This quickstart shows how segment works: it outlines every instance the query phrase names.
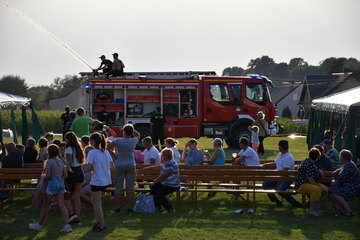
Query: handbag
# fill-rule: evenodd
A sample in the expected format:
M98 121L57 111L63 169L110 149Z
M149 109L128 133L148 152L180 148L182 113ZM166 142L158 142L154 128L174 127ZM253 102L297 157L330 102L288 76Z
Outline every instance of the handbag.
M154 197L150 194L141 194L137 197L133 211L139 213L155 213Z
M265 133L265 138L269 136L270 135L270 131L268 125L268 123L265 123L265 127L261 120L259 120L260 123Z

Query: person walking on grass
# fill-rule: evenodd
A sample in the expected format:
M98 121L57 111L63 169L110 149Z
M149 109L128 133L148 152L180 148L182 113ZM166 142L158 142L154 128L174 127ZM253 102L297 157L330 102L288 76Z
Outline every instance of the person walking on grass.
M94 133L90 135L90 143L93 148L88 154L87 158L87 162L93 172L90 183L91 188L92 202L94 213L96 219L96 223L93 228L94 231L101 232L106 229L104 221L104 216L102 206L102 192L106 191L107 186L111 184L111 174L110 172L111 164L113 164L112 159L110 153L106 149L106 143L104 135L98 133Z
M59 152L59 147L53 144L48 147L49 160L46 162L45 171L45 178L48 179L48 184L46 189L46 193L39 220L38 222L32 223L29 224L29 228L33 230L40 231L43 229L46 218L48 213L49 207L53 197L55 197L61 212L63 218L64 226L61 230L61 232L72 232L72 227L68 223L68 212L65 206L64 201L64 193L65 191L64 180L67 176L67 172L64 166L64 162L58 158Z
M68 177L66 179L66 185L67 191L65 195L65 203L67 208L69 212L69 224L80 224L81 201L80 199L81 191L81 187L84 180L84 175L82 170L81 165L84 164L85 159L83 151L81 145L74 132L69 132L65 134L66 152L66 160L68 173ZM75 211L73 210L71 202L71 196L74 202Z

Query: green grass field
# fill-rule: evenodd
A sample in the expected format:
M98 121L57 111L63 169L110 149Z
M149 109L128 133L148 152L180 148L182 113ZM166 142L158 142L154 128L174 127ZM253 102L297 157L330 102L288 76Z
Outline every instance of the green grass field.
M91 228L95 221L92 209L86 204L83 209L81 226L74 226L72 234L60 234L59 230L62 226L61 216L57 208L51 211L45 224L45 229L40 232L35 232L28 229L28 225L33 219L37 219L41 210L31 208L31 193L24 193L15 199L13 203L0 210L0 227L1 239L132 239L194 239L198 240L205 239L312 239L360 239L359 223L360 205L358 199L353 199L350 203L355 216L351 218L341 217L334 217L334 212L331 202L326 203L323 216L317 218L308 216L305 209L295 209L285 202L283 208L276 208L267 198L265 194L257 194L257 207L255 215L239 214L233 212L237 209L248 210L248 204L240 199L232 202L229 194L219 194L208 200L205 195L200 195L199 210L192 211L190 196L185 196L181 203L181 209L173 214L161 213L152 214L120 213L113 213L114 202L111 196L105 196L104 211L107 231L103 233L93 232ZM287 138L290 142L290 149L297 161L306 157L307 148L305 144L305 138ZM266 154L263 159L274 159L277 154L277 141L285 138L273 137L265 139ZM211 139L201 138L198 146L203 149L211 149ZM228 155L237 150L225 148ZM180 150L187 139L180 139ZM297 196L298 200L302 196Z

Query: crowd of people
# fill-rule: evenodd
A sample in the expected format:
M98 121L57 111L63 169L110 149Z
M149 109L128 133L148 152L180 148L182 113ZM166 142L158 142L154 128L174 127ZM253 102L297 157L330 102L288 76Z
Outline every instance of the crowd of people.
M166 196L180 189L179 165L201 165L206 164L216 166L225 165L227 157L223 147L223 140L217 137L213 141L213 147L211 151L199 149L196 138L186 142L181 155L177 147L178 141L172 138L166 138L157 149L151 136L144 137L141 143L145 148L143 152L135 149L140 140L140 135L131 124L124 124L122 137L117 137L114 131L102 122L87 116L83 107L72 111L67 107L61 117L61 124L63 128L63 141L54 140L54 133L46 133L38 142L39 153L36 147L36 141L31 138L26 142L26 146L17 145L11 142L6 145L7 154L2 160L2 168L9 168L23 167L23 163L43 163L44 167L43 178L47 180L46 192L40 216L37 222L29 224L29 228L39 231L43 229L49 208L54 202L59 206L63 218L64 226L60 231L67 232L72 231L72 225L81 224L81 211L83 203L88 203L93 207L96 223L93 227L94 231L102 232L106 229L102 205L102 196L108 186L112 184L111 173L111 168L115 168L115 213L121 212L126 207L125 211L132 212L134 207L136 184L143 186L141 181L136 182L136 174L141 174L142 170L136 171L136 164L147 164L152 165L143 169L151 168L159 170L159 175L153 182L150 188L154 198L155 207L160 211L173 212L173 208ZM351 161L353 153L344 149L339 153L333 148L331 139L325 139L322 143L310 149L308 157L299 166L295 186L297 192L308 195L310 207L309 213L314 216L319 216L321 207L324 201L329 198L333 201L337 215L351 216L352 212L347 202L351 198L360 194L360 174L355 164ZM232 165L260 166L259 155L263 154L263 141L260 132L265 130L261 120L265 116L259 112L259 121L249 128L251 132L251 139L244 137L239 138L240 151L232 156ZM295 169L295 161L289 150L289 141L281 140L278 144L279 155L274 162L263 164L263 169L290 170ZM266 189L286 190L290 188L291 182L264 182L262 186ZM334 182L327 186L318 182L324 171L333 171ZM156 140L163 138L160 127L155 125L165 121L158 112L156 118L152 122L152 128L157 131ZM282 196L294 207L301 207L300 203L290 195L286 194ZM273 194L268 194L269 199L278 206L284 204Z

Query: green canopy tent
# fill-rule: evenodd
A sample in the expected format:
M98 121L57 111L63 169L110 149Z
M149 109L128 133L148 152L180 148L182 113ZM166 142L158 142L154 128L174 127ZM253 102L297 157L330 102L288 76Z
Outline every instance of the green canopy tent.
M32 134L35 140L40 140L40 124L38 118L34 109L31 103L31 99L29 98L14 95L6 93L0 92L0 132L1 130L0 138L0 142L3 150L4 149L2 130L2 111L5 109L11 109L11 129L13 132L13 141L18 144L16 125L14 110L18 107L21 107L22 111L22 134L21 132L22 138L22 142L24 145L29 136L27 119L26 112L26 108L30 108L32 112Z
M330 129L334 142L335 147L339 150L343 147L352 151L354 155L354 159L360 155L359 143L360 141L360 87L357 87L350 90L344 91L336 94L313 100L311 108L311 113L309 123L308 137L307 142L309 147L311 147L315 144L319 143L323 140L322 135L325 129Z

